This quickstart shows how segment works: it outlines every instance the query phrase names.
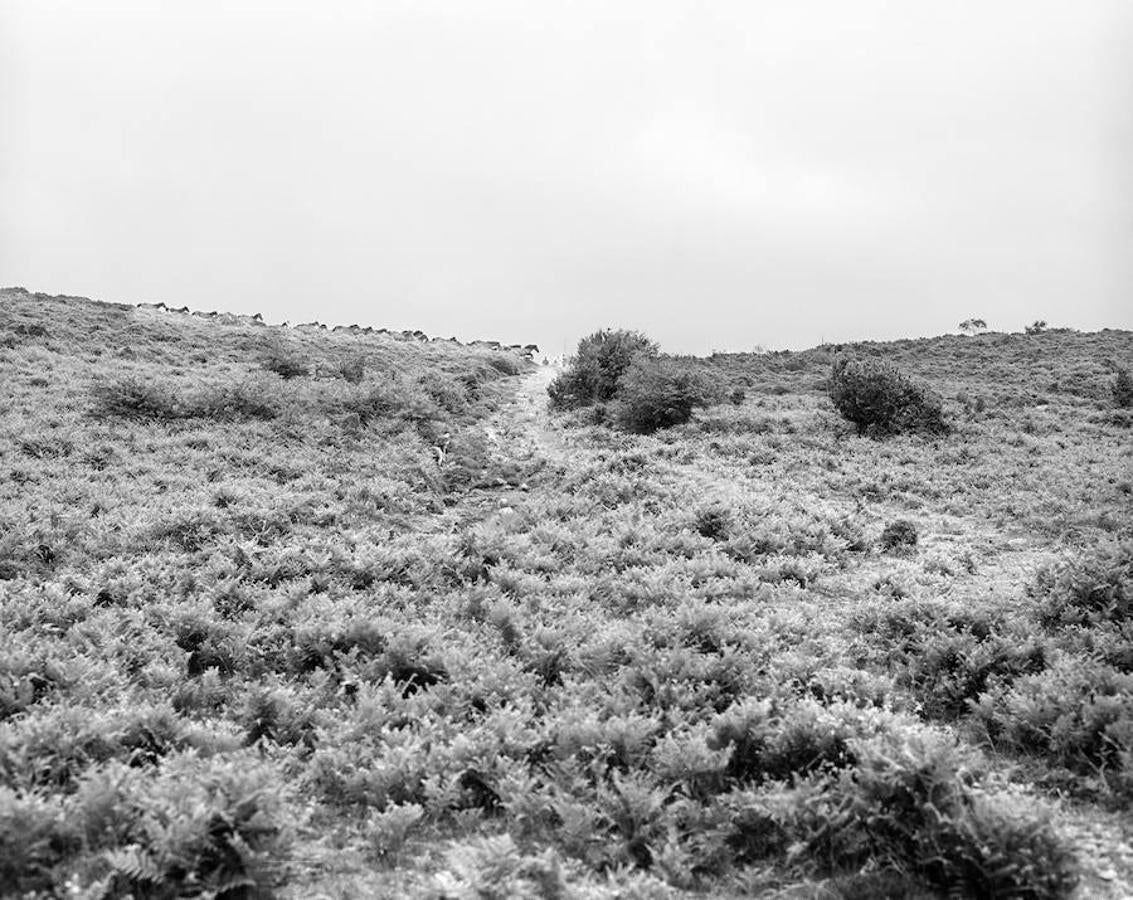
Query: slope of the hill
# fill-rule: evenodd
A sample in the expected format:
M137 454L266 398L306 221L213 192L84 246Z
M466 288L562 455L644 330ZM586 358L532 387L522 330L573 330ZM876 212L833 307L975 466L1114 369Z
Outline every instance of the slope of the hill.
M649 438L569 425L546 411L547 368L528 373L508 354L349 333L303 333L5 291L0 301L0 880L5 889L86 896L256 895L251 886L279 884L288 896L798 896L1066 896L1128 896L1133 880L1127 800L1133 791L1133 644L1129 630L1130 420L1108 396L1115 368L1133 360L1133 334L992 335L837 348L891 360L943 392L955 429L944 437L859 438L837 417L822 389L836 349L691 361L745 396Z

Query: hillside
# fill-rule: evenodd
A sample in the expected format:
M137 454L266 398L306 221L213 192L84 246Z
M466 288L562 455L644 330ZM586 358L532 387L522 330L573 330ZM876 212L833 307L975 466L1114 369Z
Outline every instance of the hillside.
M554 372L511 350L358 330L284 329L237 317L204 317L7 290L0 292L0 890L44 896L260 896L399 897L938 896L1125 897L1133 888L1133 519L1132 414L1112 403L1114 372L1133 363L1131 332L995 334L684 360L734 397L654 436L633 436L547 412L546 388ZM888 360L939 390L954 430L943 436L858 437L832 408L824 387L837 353Z

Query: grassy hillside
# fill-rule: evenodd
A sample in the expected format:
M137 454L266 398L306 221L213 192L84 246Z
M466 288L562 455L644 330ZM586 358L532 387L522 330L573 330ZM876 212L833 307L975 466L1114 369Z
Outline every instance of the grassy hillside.
M1133 878L1133 552L1130 414L1111 398L1116 369L1133 361L1131 333L984 335L689 360L730 398L677 427L638 437L545 411L551 372L506 352L346 331L298 331L7 290L0 294L0 878L5 891L65 896L259 896L592 897L745 896L1129 896ZM836 353L889 360L941 392L953 430L941 436L860 437L833 409L824 389Z

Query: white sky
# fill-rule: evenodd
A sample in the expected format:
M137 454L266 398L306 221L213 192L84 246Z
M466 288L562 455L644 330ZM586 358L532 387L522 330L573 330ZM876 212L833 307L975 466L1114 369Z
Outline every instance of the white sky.
M1083 329L1133 326L1133 4L1127 0L659 0L292 2L285 0L0 0L0 284L128 302L151 300L300 321L420 328L432 334L538 343L556 353L599 326L641 328L673 352L808 346L826 340L939 334L976 315L998 330L1016 330L1038 318Z

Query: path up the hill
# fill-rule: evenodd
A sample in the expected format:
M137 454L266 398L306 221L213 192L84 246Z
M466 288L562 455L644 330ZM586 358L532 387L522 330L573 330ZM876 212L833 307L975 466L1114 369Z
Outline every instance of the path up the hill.
M549 462L561 462L568 453L562 426L552 420L549 410L548 386L561 371L560 367L547 365L523 376L515 397L491 418L485 428L485 432L494 449L503 457L524 460L540 457Z

